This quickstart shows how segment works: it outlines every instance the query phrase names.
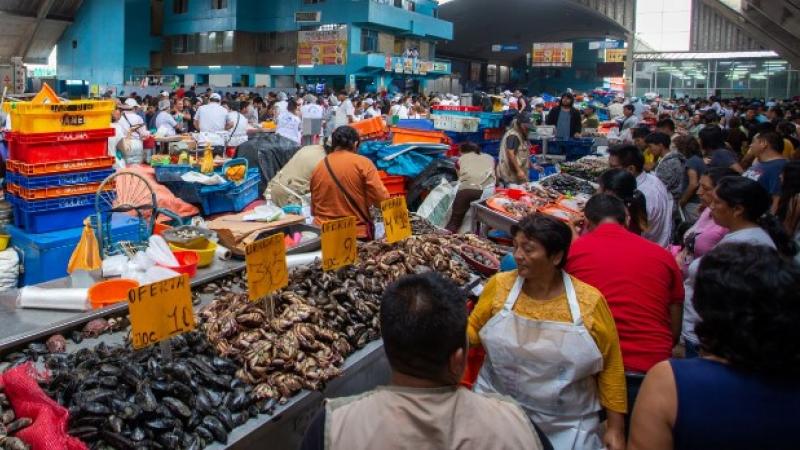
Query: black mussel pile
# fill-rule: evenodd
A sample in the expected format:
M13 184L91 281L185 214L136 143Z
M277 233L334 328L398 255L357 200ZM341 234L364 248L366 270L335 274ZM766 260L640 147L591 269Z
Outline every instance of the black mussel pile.
M0 450L29 450L29 446L19 438L12 435L31 424L32 420L29 418L17 417L7 397L3 391L2 387L0 387Z
M230 431L257 414L270 411L272 404L255 401L251 387L235 376L238 366L229 359L217 356L205 336L198 331L170 338L170 355L166 357L158 346L135 351L126 346L101 343L92 348L81 349L74 353L52 353L42 359L51 374L41 384L47 394L70 410L69 434L87 443L91 448L140 449L200 449L214 442L226 443Z
M595 193L595 189L591 183L576 177L562 173L560 173L544 179L540 183L544 186L549 187L563 194L583 194L592 195Z

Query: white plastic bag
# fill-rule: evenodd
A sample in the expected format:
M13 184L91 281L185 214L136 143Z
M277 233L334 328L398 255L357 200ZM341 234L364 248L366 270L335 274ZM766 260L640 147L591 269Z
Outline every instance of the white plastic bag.
M127 256L123 255L116 255L106 258L102 263L102 273L104 278L122 275L128 265L128 260Z
M166 241L160 235L153 235L148 240L149 244L146 253L147 255L155 264L151 264L146 267L140 266L143 271L156 264L167 267L176 267L180 265Z
M219 174L208 175L202 174L198 172L191 171L181 175L181 179L186 182L193 183L201 184L209 186L224 184L228 182Z
M435 226L442 228L446 226L452 213L452 206L460 184L457 182L450 183L443 179L440 184L430 192L419 208L416 214L425 219Z

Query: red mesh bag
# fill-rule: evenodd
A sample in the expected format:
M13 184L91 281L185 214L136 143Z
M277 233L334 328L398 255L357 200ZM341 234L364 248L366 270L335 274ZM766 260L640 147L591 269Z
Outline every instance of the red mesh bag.
M46 395L37 382L38 376L30 362L8 370L0 376L0 382L17 416L30 418L34 421L30 426L19 431L16 436L31 446L32 450L87 450L87 446L79 440L68 435L67 428L69 416L68 411Z

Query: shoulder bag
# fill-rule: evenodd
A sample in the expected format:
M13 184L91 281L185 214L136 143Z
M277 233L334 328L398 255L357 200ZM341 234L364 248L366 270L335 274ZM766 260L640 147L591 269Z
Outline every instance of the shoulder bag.
M371 241L375 237L374 226L369 214L364 212L343 186L332 170L327 155L324 159L325 166L332 179L339 189L352 209L356 211L360 218L365 224L367 228L367 239Z

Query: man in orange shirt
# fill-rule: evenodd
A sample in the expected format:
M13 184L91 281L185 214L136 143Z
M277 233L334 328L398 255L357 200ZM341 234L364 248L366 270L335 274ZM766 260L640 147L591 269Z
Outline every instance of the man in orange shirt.
M370 206L379 207L381 202L389 198L389 194L382 182L374 165L370 160L356 153L359 142L359 135L352 127L343 126L336 129L332 136L331 148L326 158L317 165L311 177L312 213L318 223L350 216L356 217L358 224L358 238L374 239L371 225Z

